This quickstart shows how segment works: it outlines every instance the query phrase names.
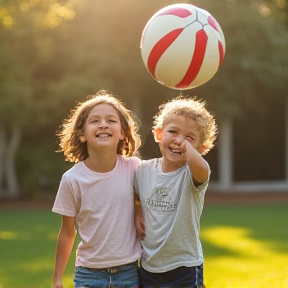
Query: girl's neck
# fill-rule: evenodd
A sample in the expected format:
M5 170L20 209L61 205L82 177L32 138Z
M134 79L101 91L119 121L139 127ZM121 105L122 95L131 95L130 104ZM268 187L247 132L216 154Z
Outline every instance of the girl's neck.
M93 155L95 156L91 155L90 154L88 158L84 160L85 165L90 169L95 172L102 173L108 172L114 169L117 159L117 154L115 154L115 155L111 157L111 155L103 155L99 156Z

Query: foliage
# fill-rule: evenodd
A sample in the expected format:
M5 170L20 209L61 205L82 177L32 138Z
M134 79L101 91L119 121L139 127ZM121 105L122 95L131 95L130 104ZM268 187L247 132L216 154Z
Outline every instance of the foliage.
M0 33L3 43L0 49L0 99L1 103L0 108L0 148L0 169L1 173L0 182L0 196L8 197L15 196L20 192L18 186L18 178L15 171L15 156L18 151L21 140L21 136L26 129L30 130L33 127L41 127L49 121L43 116L43 112L40 92L43 91L43 86L47 85L47 80L41 79L40 67L49 59L50 52L54 46L53 41L54 35L61 35L60 23L68 18L72 18L74 14L69 1L61 1L62 3L53 0L49 1L41 1L35 0L27 1L16 0L12 1L0 1Z
M67 166L60 157L45 157L57 149L55 133L62 121L78 101L83 101L87 95L95 93L100 89L107 89L119 96L142 120L143 155L148 158L159 152L151 136L152 119L160 103L181 93L167 88L154 81L144 67L140 54L139 44L142 31L149 18L162 7L180 1L154 0L141 1L90 0L81 1L73 0L4 0L0 4L0 35L2 40L0 50L0 126L6 134L0 137L7 140L6 147L16 128L20 130L23 137L15 157L18 176L21 171L21 187L23 192L38 191L36 167L41 167L44 175L51 183L55 183ZM227 46L226 53L222 66L212 80L200 87L182 93L191 96L196 95L209 103L209 109L215 112L217 119L228 116L237 117L244 117L254 110L264 111L267 107L267 100L273 96L274 101L280 101L287 96L288 61L287 52L288 47L287 18L287 5L283 1L247 0L220 0L216 2L205 0L193 0L188 2L202 7L210 12L219 22L224 32ZM57 187L52 184L51 189L55 191ZM29 165L35 167L22 170Z
M265 99L271 98L271 94L278 96L274 101L279 101L287 95L285 81L288 76L288 72L286 68L288 64L288 59L283 50L287 50L288 34L280 22L271 17L265 17L260 14L258 7L253 1L231 1L221 0L222 4L216 5L210 1L193 1L212 13L219 23L224 33L226 41L226 54L222 66L212 80L197 89L199 94L210 103L220 117L233 116L244 116L249 109L261 109L264 104L265 107Z

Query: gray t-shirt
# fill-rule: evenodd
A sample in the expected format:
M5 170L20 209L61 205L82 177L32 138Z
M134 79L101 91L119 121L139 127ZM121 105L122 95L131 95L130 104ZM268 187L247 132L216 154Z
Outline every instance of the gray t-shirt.
M141 262L144 269L154 273L166 272L181 266L191 267L203 264L203 254L201 244L199 237L200 223L200 217L203 209L205 192L207 188L209 179L199 187L194 186L191 173L187 164L180 168L172 172L164 173L161 168L161 159L152 159L143 162L136 172L136 180L135 184L137 193L139 193L142 208L145 221L145 238L142 242L143 249L143 253Z

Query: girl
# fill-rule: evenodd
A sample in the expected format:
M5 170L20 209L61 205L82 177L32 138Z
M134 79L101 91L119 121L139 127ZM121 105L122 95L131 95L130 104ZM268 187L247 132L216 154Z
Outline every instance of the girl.
M76 163L72 168L63 174L52 211L62 215L62 224L59 232L56 249L55 265L53 277L53 288L63 288L62 277L72 249L77 229L80 240L76 254L74 283L76 287L138 287L137 262L141 255L141 246L136 235L134 220L134 193L133 189L134 173L140 163L140 159L134 156L141 144L140 137L137 133L139 127L131 111L127 110L121 101L103 89L86 102L79 104L60 128L58 136L60 140L60 151L64 152L66 160Z

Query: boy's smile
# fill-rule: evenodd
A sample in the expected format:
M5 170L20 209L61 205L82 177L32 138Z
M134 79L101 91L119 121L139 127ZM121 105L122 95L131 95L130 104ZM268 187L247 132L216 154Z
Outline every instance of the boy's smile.
M160 134L157 135L159 136L158 140L163 158L163 165L167 171L172 171L177 169L183 166L186 162L182 154L185 150L185 145L191 145L194 149L198 150L201 143L201 131L200 126L194 119L182 116L183 115L175 115L166 123L162 130L155 131Z
M178 146L175 140L168 148L171 152L171 153L181 155L181 151L179 145Z

